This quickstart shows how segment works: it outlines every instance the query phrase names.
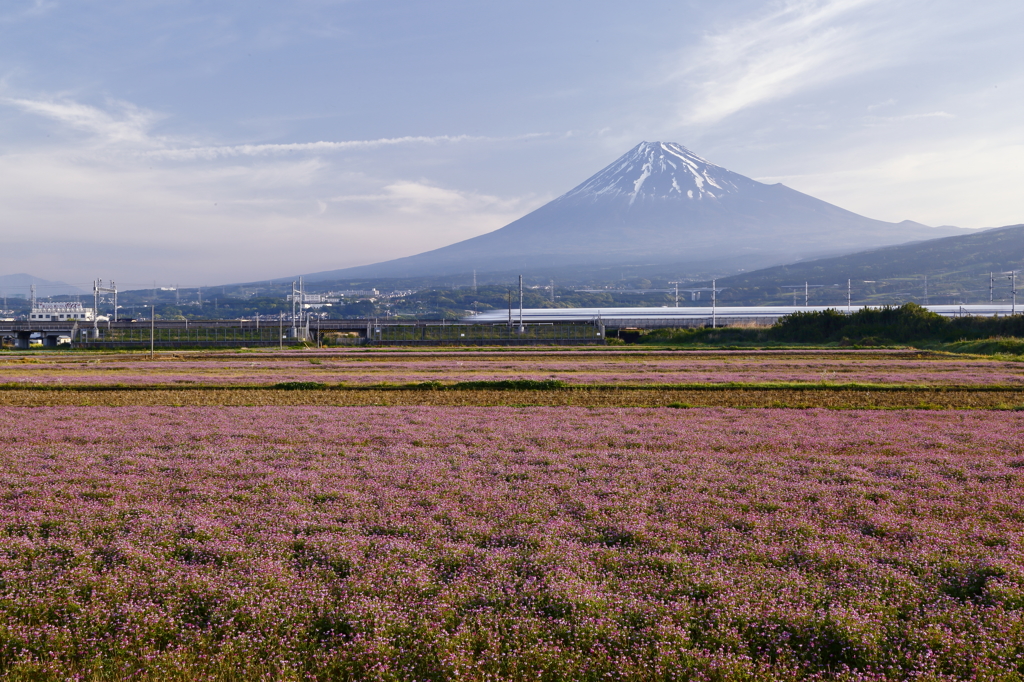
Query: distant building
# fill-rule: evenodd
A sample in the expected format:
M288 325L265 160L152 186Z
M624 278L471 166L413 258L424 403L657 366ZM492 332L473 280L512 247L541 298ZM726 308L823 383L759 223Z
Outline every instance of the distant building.
M346 290L335 292L329 292L327 296L335 296L349 298L368 298L380 296L378 289L371 289L369 290Z
M340 302L338 298L330 298L329 295L313 294L291 295L287 295L286 300L290 302L293 300L298 301L304 304L327 304Z
M60 322L71 321L94 321L94 309L85 308L81 302L36 302L30 313L30 321Z

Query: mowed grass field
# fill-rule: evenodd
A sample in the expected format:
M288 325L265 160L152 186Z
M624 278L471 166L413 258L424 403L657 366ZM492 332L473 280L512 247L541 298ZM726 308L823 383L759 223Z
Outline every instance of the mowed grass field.
M220 353L160 357L83 354L0 356L0 479L0 672L6 679L629 680L1024 680L1024 411L1017 364L940 355L858 353L639 355L570 350L509 353L330 354ZM647 368L685 378L687 358L715 381L641 381ZM240 362L308 364L257 380ZM553 367L586 366L586 381L567 382ZM856 381L836 380L844 364L876 373ZM906 364L949 379L921 381ZM392 368L400 362L417 362L413 375ZM347 376L348 364L375 381Z

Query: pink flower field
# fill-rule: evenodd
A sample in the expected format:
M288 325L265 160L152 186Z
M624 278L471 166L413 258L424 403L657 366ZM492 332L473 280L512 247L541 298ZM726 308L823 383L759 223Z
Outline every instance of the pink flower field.
M1024 670L1024 412L528 408L4 408L0 415L0 668L8 679L629 680L1021 680Z

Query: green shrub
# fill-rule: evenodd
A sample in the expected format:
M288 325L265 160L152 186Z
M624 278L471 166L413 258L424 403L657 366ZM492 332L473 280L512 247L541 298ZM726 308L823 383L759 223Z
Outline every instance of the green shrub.
M1024 336L1024 315L997 317L969 317L945 318L912 302L898 307L864 308L851 314L845 314L835 309L794 313L781 318L768 332L769 338L778 341L806 343L818 343L835 342L842 346L855 345L861 346L888 345L918 341L950 342L975 340L1011 336ZM1024 352L1024 341L1004 339L1004 347L1015 349L1001 352Z

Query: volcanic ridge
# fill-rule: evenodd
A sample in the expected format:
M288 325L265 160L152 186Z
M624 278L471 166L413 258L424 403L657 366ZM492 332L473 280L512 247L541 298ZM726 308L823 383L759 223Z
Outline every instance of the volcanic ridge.
M927 226L910 221L891 223L864 217L779 184L765 184L713 164L675 142L642 142L605 168L565 194L498 230L427 252L380 263L306 275L308 281L361 277L408 277L486 272L556 272L563 267L672 264L693 272L714 269L724 272L764 267L801 260L966 233L960 228Z

